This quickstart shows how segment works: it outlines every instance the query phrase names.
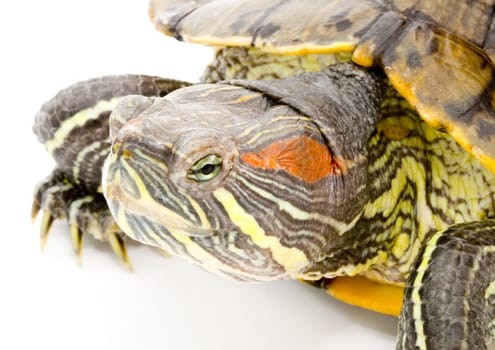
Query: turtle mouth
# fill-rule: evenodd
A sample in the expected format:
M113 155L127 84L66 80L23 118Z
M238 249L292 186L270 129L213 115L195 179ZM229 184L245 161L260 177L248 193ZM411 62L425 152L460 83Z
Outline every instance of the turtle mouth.
M127 183L129 175L125 172L124 165L113 162L109 162L105 166L103 181L103 193L107 200L110 209L119 226L124 227L129 226L124 221L130 214L135 217L144 217L174 233L191 237L210 237L227 230L209 227L200 227L190 222L170 209L160 204L150 196L144 195L142 191L134 189L134 186ZM134 238L133 230L124 230L126 234ZM111 176L109 170L111 169Z
M157 200L152 195L139 174L135 170L126 155L126 151L122 152L112 152L108 157L103 167L102 190L114 218L123 231L132 238L143 243L161 246L154 239L153 243L138 237L132 224L139 223L143 217L149 221L164 228L169 234L191 237L205 238L230 232L235 228L228 227L222 228L212 227L206 218L201 218L200 223L192 222L186 218Z
M129 215L124 213L130 213L135 220L139 220L139 217L144 217L154 223L163 227L169 232L190 237L199 237L203 238L210 237L220 233L221 230L210 228L199 227L192 225L184 219L178 218L176 214L164 213L164 208L153 202L134 201L122 188L117 185L107 185L105 191L105 195L109 204L110 209L116 219L117 223L122 227L130 226L127 224L123 224L123 217L126 216L126 221L130 220ZM134 239L141 240L135 235L133 230L124 230L127 235Z

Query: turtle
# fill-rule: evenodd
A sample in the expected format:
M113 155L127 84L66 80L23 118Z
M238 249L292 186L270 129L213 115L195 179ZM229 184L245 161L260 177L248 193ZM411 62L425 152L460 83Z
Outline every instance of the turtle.
M216 53L199 84L141 75L109 76L72 84L43 105L35 118L34 132L57 163L53 172L34 189L33 217L42 209L41 240L44 245L53 219L67 219L76 252L80 257L83 236L88 234L108 242L128 267L125 239L160 248L216 274L240 281L299 280L322 288L343 301L400 317L396 349L485 349L495 332L495 103L494 85L495 1L479 0L442 1L410 0L314 0L310 2L291 0L150 0L149 15L158 30L181 41L215 46Z

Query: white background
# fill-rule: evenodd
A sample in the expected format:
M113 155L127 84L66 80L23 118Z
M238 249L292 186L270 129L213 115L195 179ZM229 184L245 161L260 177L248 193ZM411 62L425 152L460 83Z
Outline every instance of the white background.
M39 252L38 223L31 224L29 216L34 184L49 173L53 164L41 145L37 143L31 129L34 114L43 102L65 86L79 80L106 74L143 73L192 81L197 81L213 52L208 48L178 43L155 31L147 19L147 1L89 0L83 1L27 0L0 4L1 66L0 167L0 349L75 349L178 349L285 349L394 349L396 319L348 306L334 300L321 291L293 281L285 281L262 284L242 284L218 278L175 258L165 258L148 247L131 247L130 254L135 272L129 273L122 267L106 245L87 239L84 247L82 268L76 263L65 222L55 224L44 253Z

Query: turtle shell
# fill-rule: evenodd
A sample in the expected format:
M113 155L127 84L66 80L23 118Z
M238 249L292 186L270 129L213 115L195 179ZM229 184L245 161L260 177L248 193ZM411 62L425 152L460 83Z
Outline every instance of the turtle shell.
M380 66L396 89L418 112L427 123L438 129L446 131L461 145L488 168L495 172L495 115L494 70L493 61L495 57L495 0L462 0L458 1L406 0L315 0L309 1L287 0L201 0L191 1L169 0L151 0L150 15L156 26L160 31L184 41L215 46L237 46L256 47L268 52L285 54L331 53L345 51L352 52L352 60L357 64L368 67Z

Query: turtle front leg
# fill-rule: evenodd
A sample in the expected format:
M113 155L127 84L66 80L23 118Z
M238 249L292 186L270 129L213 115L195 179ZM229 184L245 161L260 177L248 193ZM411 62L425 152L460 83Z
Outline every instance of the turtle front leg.
M32 209L32 216L34 220L41 208L43 212L40 227L40 237L42 250L46 244L53 220L67 220L74 249L80 261L81 257L84 236L88 234L99 240L109 242L114 252L126 266L132 270L124 242L124 235L113 219L102 194L95 190L74 182L63 172L56 168L50 175L36 186Z
M125 75L103 77L77 83L61 91L53 98L44 104L36 116L33 129L39 140L56 161L56 167L50 175L39 183L35 190L32 213L33 219L41 209L44 213L41 220L41 244L45 245L52 222L57 219L64 219L68 221L74 248L78 256L81 256L83 237L88 234L100 240L107 241L126 266L131 268L124 243L124 235L113 219L101 191L102 168L105 159L110 152L109 117L113 110L125 96L134 95L138 99L142 96L163 96L178 88L190 85L189 83L149 76L137 75Z
M403 307L400 316L397 349L413 349L446 350L466 349L475 350L486 349L493 335L495 323L495 220L467 223L454 225L433 235L424 248L409 278L405 291Z

